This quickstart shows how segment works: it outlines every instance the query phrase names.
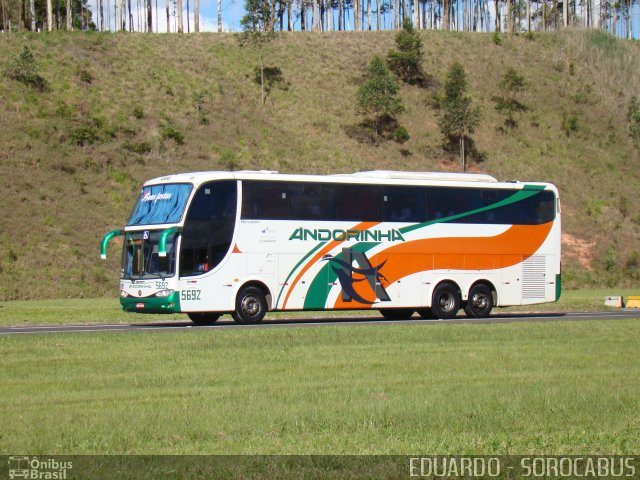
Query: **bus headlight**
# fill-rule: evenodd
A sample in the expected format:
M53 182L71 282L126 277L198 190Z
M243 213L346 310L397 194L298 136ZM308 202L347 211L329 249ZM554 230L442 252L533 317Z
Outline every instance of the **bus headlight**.
M125 298L129 297L129 295L126 291L122 290L121 290L120 294L121 298Z
M155 294L155 297L166 297L174 293L174 290L169 289L165 289L165 290L160 291Z

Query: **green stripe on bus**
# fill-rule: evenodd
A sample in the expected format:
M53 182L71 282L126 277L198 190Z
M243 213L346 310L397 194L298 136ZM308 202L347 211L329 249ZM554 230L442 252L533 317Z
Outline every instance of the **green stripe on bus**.
M536 194L545 189L544 185L525 185L522 189L505 199L488 206L451 216L405 227L399 230L404 234L434 224L447 222L478 213L494 209L524 200ZM321 309L325 308L326 303L330 289L328 284L333 283L337 280L337 274L330 269L330 265L328 264L321 269L312 282L307 292L304 305L304 309ZM380 244L380 242L357 243L351 248L355 251L366 253L371 249ZM342 254L338 254L335 258L340 259Z
M317 245L304 256L294 267L289 273L284 283L281 288L279 293L275 304L275 308L278 308L279 303L283 292L285 287L288 283L294 273L306 260L323 246L327 243L326 242L322 242Z
M337 275L331 267L330 262L327 262L321 269L312 282L307 292L304 304L304 309L324 309L330 289L330 284L337 282ZM381 242L364 242L356 244L352 248L353 251L362 252L366 252ZM342 259L342 252L334 257L339 260Z
M518 191L511 196L505 199L490 205L466 212L426 222L408 226L400 229L401 234L410 232L428 226L439 223L443 223L459 219L468 216L502 207L528 198L542 191L546 187L539 185L525 185L523 189Z

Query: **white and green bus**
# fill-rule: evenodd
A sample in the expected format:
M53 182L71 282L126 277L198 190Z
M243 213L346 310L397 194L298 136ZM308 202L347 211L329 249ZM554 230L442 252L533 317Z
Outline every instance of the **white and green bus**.
M103 239L101 255L105 258L109 239L123 236L120 300L124 311L144 313L186 313L196 324L209 324L229 312L238 323L259 323L267 311L378 310L387 319L409 318L416 312L424 318L452 318L462 309L470 317L487 317L493 308L557 301L561 290L561 249L560 206L557 189L552 184L536 182L499 182L491 176L478 174L378 171L323 176L282 174L266 171L183 173L146 181L126 226L108 233Z

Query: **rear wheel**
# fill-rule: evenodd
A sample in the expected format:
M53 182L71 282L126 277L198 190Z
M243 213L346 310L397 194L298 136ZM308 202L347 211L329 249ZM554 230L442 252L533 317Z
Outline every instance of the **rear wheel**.
M457 287L450 283L442 283L436 287L433 293L432 300L432 305L431 309L434 315L438 318L446 319L455 317L461 305L461 301L460 294Z
M236 322L242 324L252 324L261 322L266 314L267 308L267 301L264 293L260 288L253 286L241 288L236 299L236 308L232 315Z
M468 300L464 308L466 315L470 318L481 318L489 316L493 307L493 294L491 288L484 284L477 284L472 287L469 293Z
M413 309L403 308L389 308L387 309L380 309L379 312L385 319L390 320L398 320L409 319L413 315L414 311Z
M219 318L221 314L217 312L199 312L197 313L188 313L188 317L189 317L191 321L197 325L211 325L215 323Z

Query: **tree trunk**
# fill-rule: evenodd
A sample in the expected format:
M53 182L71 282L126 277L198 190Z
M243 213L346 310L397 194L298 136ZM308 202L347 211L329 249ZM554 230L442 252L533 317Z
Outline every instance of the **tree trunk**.
M315 31L314 32L318 30L317 9L318 9L317 0L312 0L312 20L311 18L312 24L312 31Z
M371 0L367 0L367 28L370 32L372 29L371 25L372 23L372 17L371 4Z
M152 2L151 0L147 0L147 30L149 33L153 33L153 15Z
M326 21L327 27L325 31L330 32L334 30L333 21L333 15L332 4L331 0L326 0L326 11L327 23Z
M568 28L568 27L569 5L568 7L569 0L563 0L563 19L564 29Z
M200 0L194 0L194 31L195 33L199 33L200 29L199 21L200 7Z
M360 28L360 0L354 0L353 4L354 18L354 30L359 32Z
M380 5L380 1L378 0L376 0L376 19L377 23L376 28L377 31L380 31L381 27L381 20Z
M187 33L190 33L190 15L189 0L186 0L186 12L187 16L186 20L187 26Z
M165 0L166 12L166 27L167 33L170 33L170 20L169 1L171 0Z
M132 10L131 5L131 0L127 0L128 11L129 29L130 32L134 32L134 22ZM157 8L157 2L156 4L156 10Z
M419 7L419 0L414 0L413 9L413 25L415 29L419 29L420 28Z
M342 31L343 29L343 4L342 0L338 0L338 31Z
M177 29L178 33L183 33L183 23L182 4L182 0L177 0L177 7L178 13L177 11L178 18L178 22Z
M460 152L463 171L464 172L466 172L466 168L465 149L464 134L463 132L460 138Z
M53 9L52 0L47 0L47 30L52 32L53 28Z
M261 80L261 95L262 107L263 105L264 107L266 98L265 99L264 78L264 72L263 57L262 46L260 46L259 49L259 60L260 64Z
M495 31L500 33L501 29L500 6L499 0L494 1L495 9L495 17L494 19Z
M506 0L506 10L505 14L506 16L505 29L508 33L512 33L511 24L512 26L511 17L511 0Z
M71 31L72 29L72 0L66 0L66 27L67 31Z
M31 26L31 30L35 32L37 28L36 19L35 5L35 1L34 0L30 0L30 8Z
M293 31L294 28L292 15L291 0L287 0L287 7L288 27L288 31Z
M444 30L448 31L450 28L450 18L449 20L450 11L449 0L443 0L442 6L443 10L443 17L442 21L443 25L442 26Z

